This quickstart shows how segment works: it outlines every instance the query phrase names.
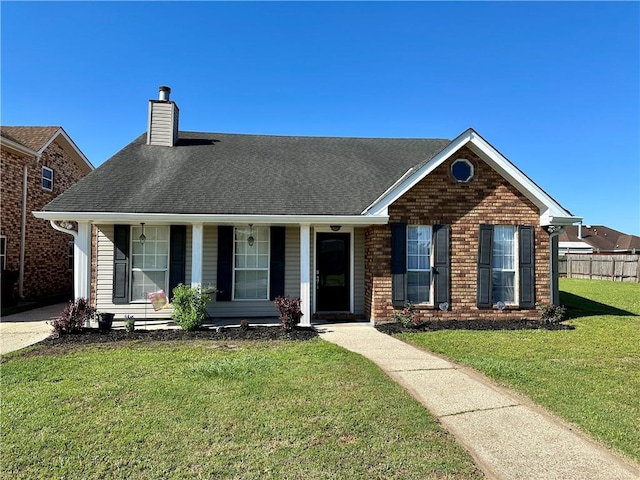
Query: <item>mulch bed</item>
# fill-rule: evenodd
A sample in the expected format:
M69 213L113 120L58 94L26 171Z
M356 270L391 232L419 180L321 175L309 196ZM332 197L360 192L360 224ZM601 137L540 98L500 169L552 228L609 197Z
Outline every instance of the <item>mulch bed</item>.
M534 329L557 330L574 330L574 326L559 323L555 324L548 324L533 320L467 320L463 321L453 320L444 320L442 321L427 321L415 327L405 327L399 323L389 323L376 325L375 328L381 332L391 335L399 333L414 332L423 332L443 330L477 330L481 331L504 330L530 330Z
M48 346L61 345L96 344L129 341L173 341L206 340L288 340L293 341L308 340L317 337L318 333L313 328L296 328L290 331L286 331L277 326L252 326L246 329L225 327L204 329L189 332L179 329L159 329L149 330L137 329L130 333L120 329L102 332L97 329L85 329L79 333L64 335L57 338L49 337L39 344Z

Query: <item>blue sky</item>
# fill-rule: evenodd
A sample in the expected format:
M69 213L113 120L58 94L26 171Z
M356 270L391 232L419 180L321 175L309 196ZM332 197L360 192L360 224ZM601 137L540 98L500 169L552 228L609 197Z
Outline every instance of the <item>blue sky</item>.
M169 85L180 108L180 130L288 135L453 138L471 126L573 214L585 217L585 224L604 224L628 233L640 235L640 2L353 2L220 3L216 2L1 2L1 121L3 125L61 125L96 167L146 130L148 100L157 98L158 85Z

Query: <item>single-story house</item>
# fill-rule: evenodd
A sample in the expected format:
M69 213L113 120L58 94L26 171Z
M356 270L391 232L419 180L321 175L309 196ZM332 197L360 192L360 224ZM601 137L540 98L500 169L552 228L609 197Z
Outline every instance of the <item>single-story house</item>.
M148 130L36 214L73 235L81 257L76 272L76 296L89 297L99 311L155 318L169 317L171 308L154 313L148 306L145 293L162 289L169 291L180 282L198 286L214 285L219 290L209 307L210 316L243 318L276 316L273 299L282 294L301 297L305 325L324 315L367 319L374 323L389 321L394 311L411 301L421 316L438 319L536 318L535 302L557 302L557 236L562 226L581 221L564 208L471 128L452 140L424 139L296 137L178 131L179 110L166 87L160 87L159 100L149 100Z
M634 235L626 234L609 227L602 225L584 225L580 224L576 226L567 226L558 238L559 240L559 255L572 254L592 254L623 255L640 253L640 237Z

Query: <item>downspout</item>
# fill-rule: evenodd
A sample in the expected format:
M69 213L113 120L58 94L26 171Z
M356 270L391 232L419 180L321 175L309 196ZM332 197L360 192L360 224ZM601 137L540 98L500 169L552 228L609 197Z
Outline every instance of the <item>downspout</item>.
M557 262L554 262L554 239L560 235L564 231L564 227L552 225L548 227L550 252L549 258L550 266L550 303L554 305L559 305L559 293L556 280L558 275L557 268Z
M21 229L19 261L18 293L20 298L24 298L24 273L25 255L26 233L27 203L28 173L28 163L23 166L22 210L21 221ZM39 159L37 156L35 159L37 164Z

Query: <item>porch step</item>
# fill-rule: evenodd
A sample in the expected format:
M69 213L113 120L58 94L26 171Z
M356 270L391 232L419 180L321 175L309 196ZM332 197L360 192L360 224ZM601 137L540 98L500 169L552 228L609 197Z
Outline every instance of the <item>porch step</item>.
M322 313L316 313L312 316L314 321L339 322L345 322L366 321L365 315L361 314L353 314L341 312L324 312Z

